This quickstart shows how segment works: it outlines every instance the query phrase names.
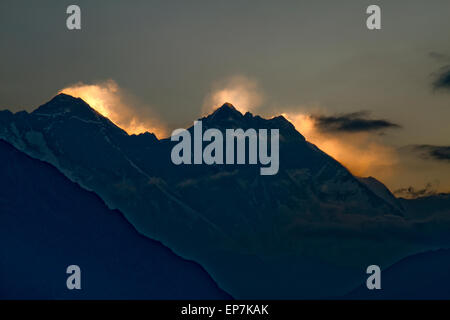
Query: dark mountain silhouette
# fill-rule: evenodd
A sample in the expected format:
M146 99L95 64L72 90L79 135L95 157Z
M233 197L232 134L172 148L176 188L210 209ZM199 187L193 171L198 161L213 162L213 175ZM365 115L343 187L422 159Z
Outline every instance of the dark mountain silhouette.
M426 196L413 199L409 199L399 198L400 202L410 216L417 218L427 218L434 215L446 216L450 217L450 194L446 194L442 193L429 196Z
M81 188L66 178L53 167L38 160L32 159L5 142L0 140L0 299L226 299L230 297L220 289L205 271L197 264L180 258L160 243L139 235L119 211L110 211L98 196ZM80 265L82 278L80 291L76 290L71 291L66 288L66 268L73 264Z
M82 100L61 94L31 113L21 112L13 114L8 111L0 112L0 137L31 156L51 163L72 180L89 190L93 190L112 208L119 208L140 233L163 242L180 255L200 263L225 290L237 298L315 298L341 295L355 287L365 277L359 272L377 260L387 265L412 252L414 248L439 244L450 243L449 232L444 232L415 236L417 225L406 220L403 208L386 193L354 176L342 165L310 143L283 116L267 119L247 113L243 115L230 104L226 104L202 120L203 129L216 128L223 131L230 128L280 129L280 170L275 176L260 176L259 165L173 165L170 158L171 150L175 143L168 139L158 140L153 134L129 135L92 109ZM442 230L448 230L448 222L440 224Z
M402 205L401 201L397 199L385 185L374 177L358 177L359 182L360 181L364 184L372 191L378 196L399 210L403 212L404 212L404 208Z
M381 273L381 290L368 290L365 283L350 293L344 298L355 299L446 299L450 299L450 250L442 250L430 251L413 255L405 258L388 268Z

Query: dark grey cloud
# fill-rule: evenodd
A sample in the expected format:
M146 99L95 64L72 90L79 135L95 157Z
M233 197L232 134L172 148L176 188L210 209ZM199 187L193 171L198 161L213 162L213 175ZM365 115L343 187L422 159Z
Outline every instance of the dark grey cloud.
M450 65L445 65L447 66L442 67L437 75L437 76L433 83L433 88L436 89L445 89L450 90Z
M393 192L397 197L411 198L415 198L429 196L437 194L437 192L433 187L431 183L428 183L424 188L420 189L415 188L412 186L407 187L398 189Z
M443 53L433 51L428 53L429 57L436 61L441 62L449 62L450 60L450 55Z
M321 131L332 132L348 132L353 133L360 132L379 131L385 129L396 128L400 128L401 126L397 124L384 119L369 119L369 113L365 111L350 113L331 116L321 115L311 115L316 120L316 124Z
M450 162L450 146L446 146L426 145L414 145L408 147L414 151L419 153L423 158L428 159L432 159L442 161Z

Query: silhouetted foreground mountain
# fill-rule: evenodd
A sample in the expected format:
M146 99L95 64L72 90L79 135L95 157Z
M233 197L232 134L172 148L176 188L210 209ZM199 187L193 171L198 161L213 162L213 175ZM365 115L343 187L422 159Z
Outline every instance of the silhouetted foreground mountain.
M365 283L345 297L351 299L450 299L450 250L444 250L439 250L426 252L407 257L396 263L382 272L381 290L368 290Z
M68 180L52 166L30 158L3 141L0 141L0 299L226 299L230 297L220 289L205 271L198 265L180 258L162 244L139 235L129 222L119 212L109 210L95 194L84 190L74 183ZM70 291L66 287L66 268L73 264L80 266L82 279L81 283L82 289Z
M359 180L343 166L309 142L283 116L267 119L247 113L243 115L228 103L202 119L203 129L216 128L222 131L233 128L280 129L280 170L275 176L260 176L259 165L174 165L170 159L171 150L175 143L168 139L158 140L153 134L129 135L90 107L83 100L60 94L31 113L21 112L14 114L8 111L0 111L0 136L32 157L50 162L68 177L89 190L93 190L112 208L119 208L140 233L163 242L180 255L200 263L224 289L236 298L314 298L340 296L348 292L363 280L366 267L372 264L389 265L403 257L424 248L450 245L450 222L448 217L441 217L439 223L425 223L409 220L403 208L380 182Z

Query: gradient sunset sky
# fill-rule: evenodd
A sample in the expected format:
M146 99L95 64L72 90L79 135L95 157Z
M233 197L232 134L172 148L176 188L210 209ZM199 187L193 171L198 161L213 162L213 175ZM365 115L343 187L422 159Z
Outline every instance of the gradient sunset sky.
M2 62L0 76L0 109L31 111L62 90L86 98L87 102L108 108L112 120L129 131L154 130L160 138L169 135L173 129L191 125L193 121L224 102L232 102L240 111L247 111L267 117L284 114L305 137L336 158L357 175L377 177L400 195L426 194L434 191L450 192L450 0L355 1L265 1L205 1L4 1L0 2L0 58ZM371 4L379 4L382 10L382 31L369 31L366 27L366 7ZM80 5L82 14L82 31L69 31L66 27L66 7L71 4Z

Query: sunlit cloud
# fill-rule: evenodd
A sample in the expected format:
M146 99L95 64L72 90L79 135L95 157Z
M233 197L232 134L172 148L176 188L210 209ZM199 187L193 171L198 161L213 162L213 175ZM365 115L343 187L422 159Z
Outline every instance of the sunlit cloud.
M221 106L226 102L230 103L242 113L246 113L248 111L253 111L259 107L263 100L263 94L259 87L258 82L241 75L234 76L222 81L215 82L212 86L211 91L204 100L202 111L205 116Z
M378 136L365 132L352 132L332 133L320 130L316 118L305 113L284 113L283 116L295 125L297 130L310 142L314 144L345 166L355 175L360 176L373 176L383 181L389 178L394 172L394 167L397 163L397 157L395 148L385 145L378 140Z
M116 82L112 80L94 84L89 84L79 83L72 85L60 90L59 93L64 93L82 99L98 112L109 119L118 126L123 129L129 134L139 134L147 131L153 133L160 138L166 136L167 132L164 124L156 118L151 109L146 106L139 105L133 98L128 95L118 86Z

